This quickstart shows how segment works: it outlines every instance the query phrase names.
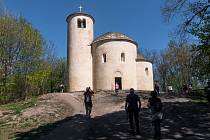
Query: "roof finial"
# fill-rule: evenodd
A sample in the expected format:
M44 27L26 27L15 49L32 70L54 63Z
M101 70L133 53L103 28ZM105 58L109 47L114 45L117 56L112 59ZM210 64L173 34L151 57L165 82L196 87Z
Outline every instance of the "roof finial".
M83 7L81 5L78 7L80 10L81 13Z

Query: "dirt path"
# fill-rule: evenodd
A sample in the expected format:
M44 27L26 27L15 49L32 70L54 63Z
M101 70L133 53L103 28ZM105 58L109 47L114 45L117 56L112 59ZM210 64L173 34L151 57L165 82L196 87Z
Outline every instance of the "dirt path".
M93 99L94 105L93 109L92 118L87 118L84 114L84 108L82 102L82 94L64 94L59 96L59 100L66 102L66 104L73 107L74 111L74 115L70 116L65 119L61 121L56 122L52 129L49 133L45 134L38 138L42 140L101 140L105 139L112 140L120 140L127 139L132 140L139 139L146 140L150 140L152 136L151 127L151 122L149 110L146 107L146 100L142 100L143 105L143 109L140 113L140 124L141 136L133 136L129 134L128 130L129 126L126 114L124 110L124 102L125 96L116 96L109 94L99 94L95 95ZM168 99L163 99L166 112L166 117L162 124L162 136L163 140L184 139L182 140L210 139L210 110L208 105L202 104L198 104L192 103L189 99L183 98L170 98ZM29 133L33 133L40 130L40 127L34 131L28 132Z
M71 100L68 100L68 97L58 97L62 100L69 104L69 105L73 107L75 114L74 116L67 118L67 120L59 125L58 127L53 130L48 134L38 139L45 140L55 140L62 139L75 140L80 139L80 140L85 139L99 139L97 138L94 136L98 135L99 129L100 131L100 135L105 135L107 134L103 132L105 128L100 128L103 127L107 127L107 126L111 128L111 125L115 122L110 122L110 120L117 121L118 117L105 116L108 114L111 114L115 112L123 112L123 115L117 115L120 117L124 116L123 117L125 121L126 115L124 111L122 111L124 108L124 100L125 96L116 96L109 94L98 94L93 97L93 101L94 105L92 114L91 118L86 117L84 114L84 107L82 103L82 94L80 93L78 94L74 94L70 95L72 96ZM100 139L104 139L102 138L98 138ZM126 125L128 125L127 122ZM102 121L101 119L102 116Z

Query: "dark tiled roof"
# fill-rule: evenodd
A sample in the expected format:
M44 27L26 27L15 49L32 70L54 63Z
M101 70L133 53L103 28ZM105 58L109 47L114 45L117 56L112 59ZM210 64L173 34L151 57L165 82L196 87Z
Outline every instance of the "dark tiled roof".
M78 16L85 16L90 17L93 21L94 22L95 22L94 18L90 15L86 13L82 12L76 12L72 14L71 13L68 17L67 15L66 21L69 22L73 17Z
M108 32L100 36L95 39L94 38L93 44L97 42L108 40L125 40L133 43L137 45L137 44L134 40L127 36L121 33L117 32Z
M151 63L153 62L149 60L145 58L144 58L142 54L138 53L137 56L136 61L138 62L142 61L151 62Z
M137 59L146 59L142 56L144 55L141 55L139 52L137 55Z

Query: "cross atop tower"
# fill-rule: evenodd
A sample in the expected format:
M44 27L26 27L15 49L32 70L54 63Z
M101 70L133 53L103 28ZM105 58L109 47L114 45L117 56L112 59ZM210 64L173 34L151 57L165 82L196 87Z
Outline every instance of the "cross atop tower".
M80 10L81 13L83 7L81 5L78 7Z

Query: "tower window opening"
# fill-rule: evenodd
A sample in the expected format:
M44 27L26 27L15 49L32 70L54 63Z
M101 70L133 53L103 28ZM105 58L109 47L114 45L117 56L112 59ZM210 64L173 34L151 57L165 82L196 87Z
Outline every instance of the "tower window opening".
M125 62L125 53L121 53L121 62Z
M102 62L105 63L107 62L107 59L106 54L103 54L102 57Z
M86 28L86 19L80 20L82 19L78 19L77 22L78 29L79 28Z
M82 22L80 18L79 20L78 18L77 23L78 28L82 28Z
M145 71L145 72L148 77L149 74L149 70L146 66Z

